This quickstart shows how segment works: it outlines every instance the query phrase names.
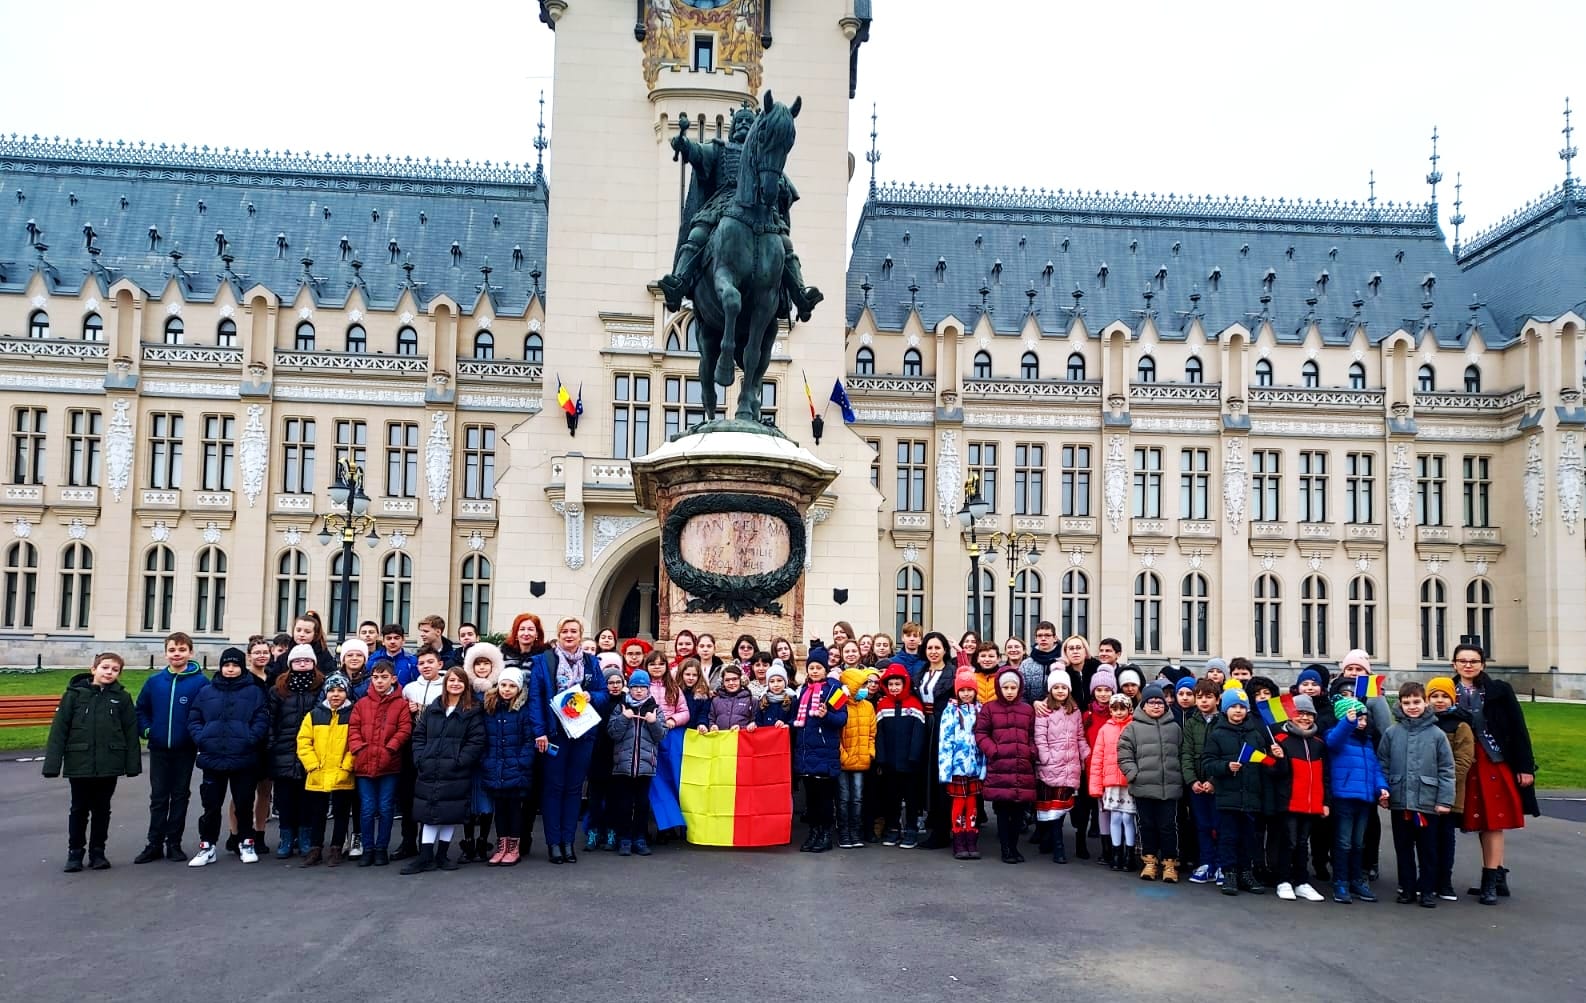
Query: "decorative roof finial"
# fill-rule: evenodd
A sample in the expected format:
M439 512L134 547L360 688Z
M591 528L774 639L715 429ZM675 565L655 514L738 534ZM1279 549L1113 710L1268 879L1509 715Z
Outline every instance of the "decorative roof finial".
M872 112L872 128L870 134L872 143L871 148L866 155L866 159L870 166L869 197L874 198L877 189L876 172L876 165L882 157L877 148L877 114L876 105L873 101Z
M544 178L543 165L543 154L548 145L548 141L545 136L544 108L545 104L543 89L539 92L539 117L537 127L537 134L533 144L536 151L536 165L535 172L536 180L543 183Z
M1457 258L1461 244L1459 234L1459 228L1465 222L1466 218L1462 211L1462 172L1456 172L1456 197L1453 204L1454 213L1449 220L1454 228L1453 252Z
M1577 153L1577 148L1571 143L1573 131L1571 120L1571 111L1568 97L1565 98L1564 115L1565 124L1562 131L1565 141L1564 148L1559 151L1559 158L1564 161L1566 171L1564 184L1566 189L1570 188L1573 184L1572 171L1572 161Z
M1369 182L1368 180L1369 190L1368 204L1374 211L1376 202L1375 187L1374 168L1369 173Z
M1431 205L1437 206L1436 186L1444 179L1437 166L1440 159L1437 149L1437 144L1439 137L1437 129L1434 125L1434 130L1431 136L1432 146L1432 152L1429 158L1432 170L1426 175L1426 181L1431 189Z

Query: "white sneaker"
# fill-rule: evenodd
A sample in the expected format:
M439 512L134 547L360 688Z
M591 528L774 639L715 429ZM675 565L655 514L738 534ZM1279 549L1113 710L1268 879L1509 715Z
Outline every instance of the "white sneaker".
M188 862L188 867L201 867L215 862L217 858L216 848L213 843L201 842L198 851Z
M1280 900L1289 901L1296 901L1296 895L1295 890L1289 882L1278 883L1276 890L1276 895Z
M249 839L242 842L239 848L239 852L240 858L243 863L254 863L258 861L258 857L253 839Z
M1303 883L1294 889L1295 894L1300 898L1307 901L1316 902L1324 901L1324 896L1319 893L1308 883Z
M351 836L351 845L346 855L350 858L359 858L363 856L364 852L360 834L355 834Z

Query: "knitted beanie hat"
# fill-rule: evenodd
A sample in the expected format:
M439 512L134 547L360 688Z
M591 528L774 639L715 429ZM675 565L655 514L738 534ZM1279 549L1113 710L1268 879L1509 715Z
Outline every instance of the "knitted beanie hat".
M1191 674L1185 674L1177 683L1174 691L1187 689L1193 691L1197 682L1196 678Z
M315 651L310 645L304 644L298 644L291 649L288 656L288 664L302 660L306 660L317 665L317 657Z
M323 687L324 691L328 693L331 689L339 689L345 691L350 690L350 684L348 678L340 672L335 672L326 678Z
M1094 673L1090 688L1092 695L1099 688L1104 687L1116 692L1118 688L1117 680L1113 673L1110 669L1104 667L1099 669Z
M1136 668L1131 665L1121 668L1118 672L1116 678L1120 689L1125 685L1132 683L1137 686L1142 686L1144 682L1142 675Z
M1297 685L1305 682L1308 680L1314 682L1320 687L1325 688L1326 683L1321 673L1316 668L1308 667L1300 673L1296 681Z
M522 690L523 684L523 674L521 669L516 667L510 667L502 670L497 680L497 684L510 683Z
M1228 670L1227 660L1220 657L1215 657L1207 660L1205 667L1206 671L1216 670L1226 674Z
M1333 699L1333 709L1337 717L1344 718L1350 713L1365 714L1367 709L1364 703L1350 695L1339 695Z
M1426 684L1425 689L1428 696L1434 692L1441 692L1452 700L1458 699L1453 679L1449 677L1434 677Z
M789 681L788 673L778 659L767 672L766 676L767 682L774 678L781 678L785 683Z
M1293 698L1293 702L1296 712L1302 712L1314 714L1316 713L1315 703L1310 696L1303 694L1299 694Z
M1249 698L1242 689L1234 688L1224 690L1220 703L1220 708L1225 714L1232 706L1239 705L1249 709Z
M1046 686L1047 693L1055 687L1059 685L1063 686L1072 690L1072 678L1066 669L1058 668L1053 670L1047 675Z
M223 667L228 664L235 664L241 666L246 666L246 656L240 648L234 647L228 647L223 652L220 658L219 665Z
M959 670L954 677L954 692L965 689L979 690L973 671L966 667Z
M634 671L628 679L628 683L629 687L649 687L651 684L651 679L647 671L643 669L639 669Z
M1166 700L1166 690L1159 684L1154 682L1144 688L1141 695L1142 704L1154 700Z

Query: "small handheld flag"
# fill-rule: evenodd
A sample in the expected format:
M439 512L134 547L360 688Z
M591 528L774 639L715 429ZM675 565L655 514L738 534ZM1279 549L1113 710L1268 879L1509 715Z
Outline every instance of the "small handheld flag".
M849 700L849 695L845 687L839 686L831 695L826 702L831 710L839 710L845 707Z
M1368 675L1357 677L1355 687L1355 698L1361 700L1381 696L1385 679L1384 675Z
M1258 703L1258 711L1269 726L1274 726L1291 720L1296 711L1292 696L1286 694L1280 698L1271 698Z
M1258 764L1266 762L1270 757L1264 752L1254 748L1246 742L1241 747L1238 762L1243 763Z
M837 404L841 410L844 422L850 424L856 422L857 418L841 380L839 379L834 382L834 386L830 396L830 401Z

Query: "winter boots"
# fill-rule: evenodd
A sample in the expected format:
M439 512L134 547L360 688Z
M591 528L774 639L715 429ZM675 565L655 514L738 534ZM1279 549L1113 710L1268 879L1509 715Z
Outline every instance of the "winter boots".
M63 873L76 873L81 872L84 868L84 850L80 849L71 849L68 853L66 863L63 869Z
M1158 858L1154 855L1143 855L1143 865L1139 875L1140 879L1146 881L1155 881L1158 876Z
M409 875L431 871L436 869L435 856L435 845L427 843L421 846L415 856L399 870L402 875Z
M488 859L487 865L492 867L501 866L506 855L507 851L508 838L503 836L499 836L497 841L495 851Z
M1059 864L1066 864L1068 860L1065 850L1064 842L1060 830L1054 839L1051 857L1052 862ZM1083 846L1083 835L1078 836L1080 843Z
M521 858L521 839L517 837L510 837L505 840L506 844L506 851L502 856L499 866L515 866Z
M1169 857L1161 862L1161 881L1165 884L1175 884L1179 882L1178 861Z
M1496 905L1500 892L1500 882L1504 877L1504 868L1482 868L1480 886L1473 890L1478 896L1478 902L1483 905ZM1507 891L1506 880L1503 887Z
M449 852L450 842L442 840L436 842L434 854L435 865L439 870L452 871L458 869L459 864L449 858Z

